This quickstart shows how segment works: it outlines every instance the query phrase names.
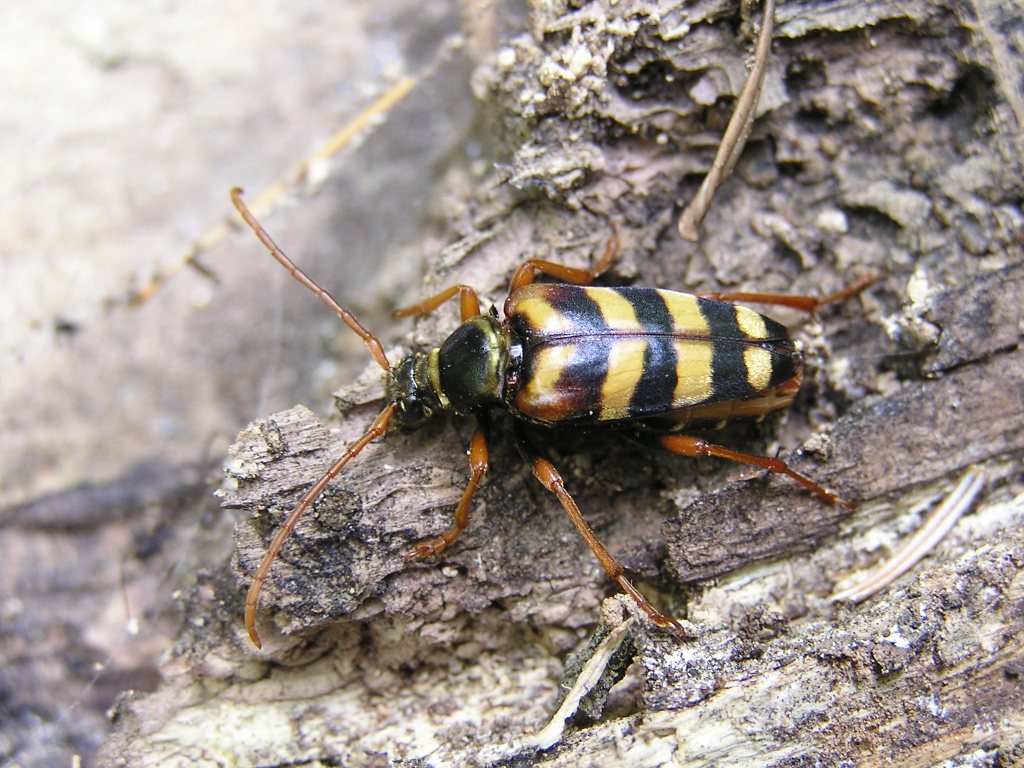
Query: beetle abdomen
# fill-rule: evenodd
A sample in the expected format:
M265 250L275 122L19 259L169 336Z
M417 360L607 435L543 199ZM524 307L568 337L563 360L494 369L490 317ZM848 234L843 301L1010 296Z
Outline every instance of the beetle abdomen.
M587 423L660 419L684 421L720 420L719 415L728 411L731 416L758 416L789 404L799 384L800 362L785 327L745 307L676 292L644 288L596 288L553 284L532 284L514 293L506 302L505 313L511 331L523 342L520 384L509 403L522 416L541 423Z

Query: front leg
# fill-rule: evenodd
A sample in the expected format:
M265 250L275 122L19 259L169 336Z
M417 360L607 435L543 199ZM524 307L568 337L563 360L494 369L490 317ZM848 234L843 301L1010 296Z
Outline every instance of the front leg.
M468 526L473 497L488 468L489 455L487 434L488 428L487 417L481 416L471 441L469 456L472 475L456 508L452 526L440 536L420 542L405 557L406 562L422 559L440 553L455 541Z
M447 301L458 294L460 301L460 317L463 322L480 315L480 306L478 296L472 287L462 284L457 284L443 291L416 304L397 309L393 313L394 318L401 318L413 316L424 316L430 314Z

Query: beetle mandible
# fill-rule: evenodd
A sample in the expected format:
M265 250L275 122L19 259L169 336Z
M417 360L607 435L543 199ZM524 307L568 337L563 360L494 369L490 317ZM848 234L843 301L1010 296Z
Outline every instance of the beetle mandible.
M735 418L758 418L791 404L802 380L802 360L784 326L734 301L783 305L809 312L859 293L876 278L871 276L825 298L780 294L735 292L697 295L643 287L590 287L590 283L611 265L618 247L613 235L602 258L589 270L536 259L526 260L513 274L501 321L496 312L482 313L476 291L462 283L395 313L399 317L427 315L452 298L459 297L461 323L437 349L409 354L392 367L379 340L283 252L247 208L237 187L230 193L234 206L273 257L359 336L385 375L385 406L371 425L299 500L273 538L253 578L245 604L245 626L254 645L262 647L254 622L258 597L273 561L302 515L351 459L391 427L413 430L443 411L478 418L469 451L471 476L454 513L453 524L443 535L418 543L405 559L414 560L437 554L453 543L468 525L472 499L488 468L488 412L504 408L515 417L517 444L540 483L556 497L606 572L655 624L683 633L680 623L656 610L625 575L625 569L591 530L558 472L525 432L523 425L629 428L645 433L659 446L682 456L713 456L785 475L832 504L852 505L777 459L739 452L679 432L686 426L724 423ZM560 282L534 282L542 274Z

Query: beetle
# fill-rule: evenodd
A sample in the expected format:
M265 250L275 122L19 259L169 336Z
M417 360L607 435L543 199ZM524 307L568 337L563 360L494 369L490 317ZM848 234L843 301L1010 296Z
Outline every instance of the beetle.
M272 256L359 336L385 375L385 406L369 427L298 501L272 539L253 578L245 603L245 627L254 645L262 647L254 622L258 598L272 563L303 513L362 448L392 428L413 430L444 411L478 418L469 449L471 475L447 532L416 545L405 560L415 560L441 553L467 528L473 497L488 468L488 413L501 408L513 414L517 444L539 482L556 497L604 569L655 624L684 634L681 624L656 610L625 575L625 570L588 525L558 472L525 431L525 425L627 428L646 436L657 445L682 456L713 456L785 475L829 503L852 505L777 459L735 451L680 432L684 427L722 424L736 418L757 418L790 405L802 382L802 359L784 326L734 301L783 305L809 312L858 293L877 278L869 277L825 298L780 294L735 292L697 295L644 287L594 287L589 284L612 264L618 247L614 235L594 268L580 269L538 259L527 260L514 272L501 320L495 310L483 313L475 290L461 283L394 314L399 317L424 316L458 296L462 323L435 349L409 354L392 367L378 338L286 256L248 209L238 188L231 191L232 203ZM558 282L535 282L542 274Z

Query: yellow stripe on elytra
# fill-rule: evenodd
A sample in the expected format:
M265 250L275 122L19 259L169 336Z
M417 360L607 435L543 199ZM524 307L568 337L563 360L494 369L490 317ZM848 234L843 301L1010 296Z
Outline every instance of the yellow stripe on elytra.
M758 313L745 307L739 306L734 306L737 324L739 328L748 338L756 340L767 340L769 336L764 317Z
M524 317L529 327L537 333L562 333L573 330L571 323L564 313L555 308L548 300L539 296L529 296L518 303L515 308L516 314Z
M675 342L677 358L676 370L677 378L673 396L673 408L681 408L691 406L709 400L713 394L712 373L713 342L707 341L692 341L680 340Z
M647 347L647 340L640 338L616 340L611 347L608 359L608 372L602 385L601 396L601 420L613 421L629 417L629 405L644 370L644 358Z
M674 328L677 332L706 338L710 338L710 329L706 319L700 310L697 296L669 291L659 291L673 320Z
M573 350L572 345L557 344L543 346L535 350L530 371L522 395L527 401L542 404L560 395L556 385L571 357Z
M744 350L743 358L746 369L746 376L749 386L756 391L761 392L767 389L771 380L772 372L772 355L768 350L757 346L749 346Z
M634 308L628 300L612 289L593 289L588 292L588 297L597 304L604 321L609 328L616 331L637 332L642 332L643 328L638 319Z

